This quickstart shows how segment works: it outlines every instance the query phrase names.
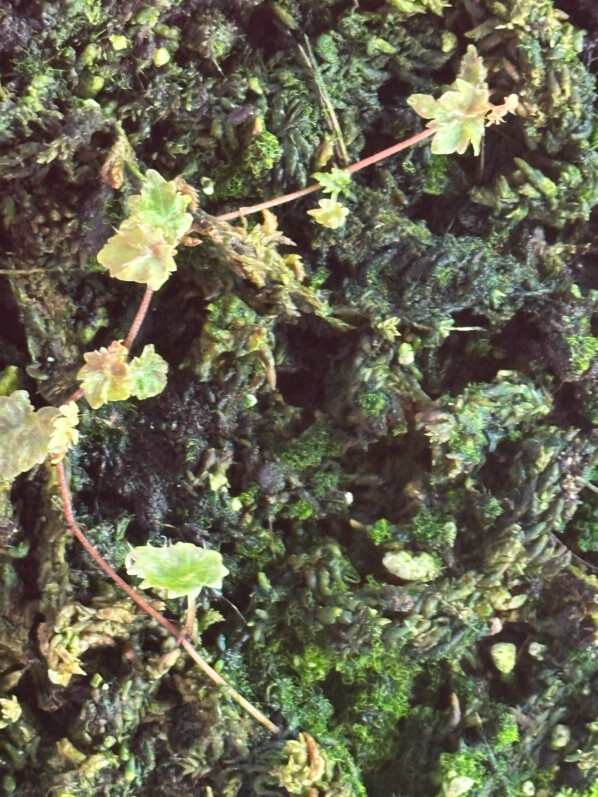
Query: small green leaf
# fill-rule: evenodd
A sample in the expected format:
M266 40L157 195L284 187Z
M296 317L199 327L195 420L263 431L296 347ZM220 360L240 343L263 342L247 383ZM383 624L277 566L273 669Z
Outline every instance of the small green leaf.
M413 94L407 99L407 103L413 108L418 115L424 118L432 118L436 115L437 109L437 100L430 95L422 94Z
M474 45L469 45L461 61L457 78L462 80L474 87L479 88L485 87L488 73L482 59L478 54Z
M335 167L329 172L316 172L311 175L320 185L324 192L330 194L332 199L336 200L339 195L347 197L351 196L352 176L350 172L346 170Z
M0 730L15 722L17 722L21 715L22 709L16 696L13 695L9 698L0 698Z
M470 142L475 155L479 155L480 143L484 133L484 124L483 120L475 119L469 120L465 119L446 124L438 130L432 141L431 150L433 154L464 154Z
M30 402L27 391L19 390L8 396L0 396L0 481L11 481L20 474L43 462L48 455L48 444L53 431L53 423L59 414L58 408L44 407L36 412Z
M132 381L131 394L140 399L146 399L157 395L163 391L166 384L168 365L160 355L156 353L153 344L145 346L140 356L133 359L130 363L129 368Z
M469 792L476 782L469 776L458 776L451 779L447 785L443 784L443 797L461 797Z
M128 351L119 341L115 341L107 348L83 354L86 363L79 371L77 375L86 398L92 408L97 409L107 402L128 399L132 392L133 382L127 361Z
M130 197L128 201L131 212L131 219L143 226L161 230L167 243L174 247L189 229L192 222L192 217L186 210L191 198L179 192L174 181L166 181L156 170L148 170L141 188L141 193Z
M221 556L217 551L204 549L190 543L178 542L171 546L159 548L148 545L135 547L128 555L126 561L127 572L143 579L141 588L151 588L165 591L168 598L176 598L185 596L196 597L203 587L221 589L223 577L230 572L224 567Z
M450 6L449 0L389 0L390 4L406 14L411 14L424 13L429 10L439 15L443 14L443 8Z
M508 675L513 672L516 665L517 648L515 644L508 642L500 642L490 646L490 652L492 660L497 670L503 674Z
M54 420L52 426L52 432L48 444L48 451L52 456L52 465L60 462L70 447L77 444L79 439L79 432L76 428L79 421L79 412L77 404L72 400L67 404L63 405L58 408L58 414Z
M344 226L349 210L337 201L329 198L319 200L320 208L307 211L315 220L318 224L331 229L337 229Z
M97 257L99 263L109 270L111 276L124 281L131 281L148 285L154 290L158 290L176 268L174 257L176 251L172 245L168 243L162 230L139 222L132 218L121 224L115 235L111 237L99 253Z
M420 581L425 582L433 580L438 577L441 571L441 566L437 559L428 553L413 554L407 551L399 551L397 552L389 552L383 558L383 565L389 572L399 578L409 581Z

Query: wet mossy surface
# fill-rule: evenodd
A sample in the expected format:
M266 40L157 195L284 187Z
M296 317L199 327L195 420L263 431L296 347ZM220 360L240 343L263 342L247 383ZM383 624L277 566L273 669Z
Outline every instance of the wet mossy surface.
M128 171L118 191L101 178L102 169L125 136L143 169L183 178L198 190L201 221L216 233L179 252L177 271L155 297L136 347L151 342L170 365L168 387L159 397L83 410L80 442L68 459L76 515L103 556L122 574L129 545L189 541L219 550L230 572L220 593L202 592L198 613L201 651L233 684L283 728L281 738L271 737L175 651L176 643L118 592L65 532L54 477L43 465L1 491L0 546L0 791L16 797L266 796L475 797L589 797L598 793L598 497L598 312L598 118L596 107L598 16L591 2L492 0L185 0L15 2L0 7L0 390L28 389L36 405L60 402L72 390L83 352L125 336L143 288L112 281L95 259L140 185ZM212 217L307 185L310 173L340 162L325 102L334 106L350 163L423 129L405 100L416 91L440 95L472 40L488 68L493 97L519 94L519 113L487 131L481 156L433 156L426 143L358 173L344 229L324 230L307 215L312 197L277 209L278 230L260 216L218 227ZM163 609L172 619L182 616L183 601L169 600ZM16 697L23 713L11 719L9 701Z

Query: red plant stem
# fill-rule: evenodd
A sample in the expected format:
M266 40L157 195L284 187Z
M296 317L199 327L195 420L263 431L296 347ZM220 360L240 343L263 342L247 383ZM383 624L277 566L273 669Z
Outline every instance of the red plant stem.
M244 207L238 210L223 214L216 217L219 221L228 221L249 215L296 200L321 189L319 183L303 189L252 206ZM436 132L436 128L429 128L409 138L371 156L359 161L344 170L354 173L394 154L402 150L410 147L426 139Z
M64 403L68 403L72 401L76 402L84 396L84 392L82 388L80 388L75 391L66 399Z
M148 286L146 289L134 319L125 339L124 346L130 350L139 332L148 310L154 290ZM84 393L83 389L79 388L72 393L63 403L75 402L84 397Z
M63 463L55 464L64 512L69 529L92 558L114 583L122 589L145 613L154 619L174 637L179 645L184 648L193 660L212 681L223 688L225 692L251 715L274 734L280 733L280 729L261 712L227 683L223 677L207 663L187 638L181 634L178 628L160 613L115 572L99 553L77 524L74 514ZM287 203L321 190L318 183L301 190L232 212L215 217L222 221L228 221ZM437 131L432 128L423 131L376 154L357 162L345 170L354 173L430 137ZM125 348L130 349L139 332L150 305L153 290L148 286L124 342ZM84 395L83 390L78 389L66 401L76 401Z
M282 196L251 206L241 208L238 210L223 214L216 217L219 221L228 221L248 215L250 215L269 208L288 203L319 190L321 186L316 184L289 194Z
M179 628L168 620L116 573L112 567L106 562L83 532L76 522L66 478L63 462L55 464L58 479L60 492L64 513L69 529L92 558L113 582L119 586L146 614L154 619L174 637L179 645L184 648L192 659L213 682L222 687L225 693L234 700L252 716L274 734L279 734L281 730L260 711L229 685L221 675L209 665L187 638L181 635Z
M135 317L124 342L124 346L128 349L130 349L139 332L149 307L153 293L153 289L151 287L147 286L143 297Z
M348 167L346 171L354 173L375 163L397 153L402 150L410 147L424 140L437 132L437 128L428 128L424 130L408 139L398 143L388 148L358 162Z

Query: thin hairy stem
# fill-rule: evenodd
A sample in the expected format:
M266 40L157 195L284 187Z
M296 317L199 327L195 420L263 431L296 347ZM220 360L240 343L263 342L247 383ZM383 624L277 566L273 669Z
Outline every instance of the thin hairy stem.
M82 398L83 398L84 394L84 392L82 388L78 388L80 389L75 390L72 394L68 396L64 403L68 403L72 401L77 401Z
M37 273L51 271L58 271L58 268L53 269L35 268L30 269L0 269L0 274L9 275L22 276L26 276L33 273Z
M185 650L193 660L212 681L222 688L225 693L272 733L277 735L281 730L273 723L268 718L227 683L224 678L207 663L187 638L181 635L179 628L168 620L116 573L112 567L106 562L80 528L76 522L66 478L63 461L55 465L58 478L60 493L65 517L70 531L109 578L123 590L145 613L154 619L174 637L179 645Z
M223 214L216 217L219 221L229 221L249 215L274 207L285 204L313 193L321 189L319 183L303 189L251 206L243 207L238 210ZM436 128L429 128L403 141L358 162L346 168L347 172L354 173L376 163L402 150L413 146L431 136L436 132Z

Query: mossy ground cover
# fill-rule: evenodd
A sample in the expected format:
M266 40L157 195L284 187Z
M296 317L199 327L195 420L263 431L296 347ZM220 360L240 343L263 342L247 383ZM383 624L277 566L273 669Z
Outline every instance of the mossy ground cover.
M221 591L200 594L198 618L203 654L284 730L273 738L192 668L161 628L144 618L65 535L51 469L42 466L1 489L0 534L0 773L1 792L18 797L264 796L477 797L589 797L598 793L598 601L597 290L598 120L595 91L598 18L592 4L528 0L211 0L61 0L0 7L0 372L0 392L27 389L39 404L59 402L72 390L83 352L125 335L139 300L139 285L115 285L95 259L140 186L122 162L135 155L140 169L183 178L197 190L202 224L214 233L179 254L176 273L156 296L138 343L152 343L170 365L166 392L142 403L130 400L82 413L80 442L68 458L76 514L100 552L121 573L131 545L191 542L219 550L229 571ZM480 155L433 155L426 143L360 173L353 184L344 228L324 230L306 213L315 203L305 200L225 229L213 217L306 186L311 173L370 155L423 129L406 99L413 93L440 95L472 40L488 69L493 98L519 95L519 113L486 133ZM171 598L164 611L180 617L183 601Z

